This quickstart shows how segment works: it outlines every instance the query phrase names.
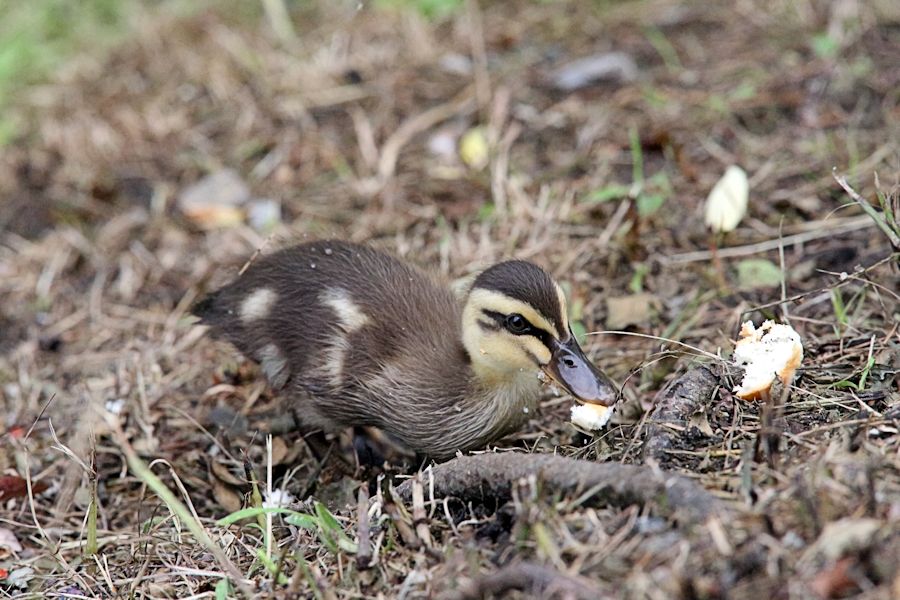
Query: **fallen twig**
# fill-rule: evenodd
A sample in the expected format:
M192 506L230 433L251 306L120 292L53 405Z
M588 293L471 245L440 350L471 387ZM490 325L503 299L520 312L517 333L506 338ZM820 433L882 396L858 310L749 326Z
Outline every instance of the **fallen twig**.
M392 493L389 489L384 489L382 494L383 498L383 512L390 517L398 533L406 546L413 549L417 549L421 547L421 543L410 523L409 515L405 513L397 503ZM411 497L411 488L407 487L410 492L405 498L407 501Z
M358 497L357 522L357 539L358 551L356 557L357 568L361 570L369 569L372 558L372 552L370 528L368 515L369 497L367 486L364 484L359 488Z
M394 174L398 158L401 150L414 136L460 113L468 112L474 108L471 88L467 88L448 102L431 108L406 120L391 134L382 147L377 169L377 173L380 187Z
M412 510L413 522L417 535L427 548L432 548L433 544L429 529L428 522L424 506L424 491L420 476L417 476L412 479L412 495L413 505Z
M862 215L845 219L833 219L834 227L827 222L823 221L820 226L813 230L753 244L717 249L716 253L719 258L731 258L754 255L769 251L777 250L781 247L789 247L818 239L836 237L843 234L871 227L876 224L867 216ZM678 264L707 261L713 259L713 254L709 251L694 251L660 258L662 264Z

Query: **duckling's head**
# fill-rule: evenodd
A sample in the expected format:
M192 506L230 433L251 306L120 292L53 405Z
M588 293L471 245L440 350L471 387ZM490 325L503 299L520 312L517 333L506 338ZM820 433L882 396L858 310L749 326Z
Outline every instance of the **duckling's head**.
M486 385L502 385L523 376L537 375L541 370L581 402L610 406L616 401L616 388L610 380L586 358L569 326L565 297L561 288L543 269L529 262L515 260L497 264L482 272L473 282L463 309L463 341L477 377Z

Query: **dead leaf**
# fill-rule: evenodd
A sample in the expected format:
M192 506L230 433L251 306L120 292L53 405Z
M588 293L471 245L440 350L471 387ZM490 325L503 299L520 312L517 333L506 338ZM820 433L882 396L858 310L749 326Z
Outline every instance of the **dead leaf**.
M17 553L22 551L22 547L18 541L14 533L10 530L6 528L0 528L0 560L7 558L13 553Z
M768 259L742 259L737 265L738 283L740 289L745 290L778 286L782 280L782 270Z
M288 448L286 443L282 437L274 437L272 441L272 461L273 465L279 465L284 463L284 460L288 453Z
M245 416L225 405L221 405L212 408L205 416L203 421L205 425L214 426L231 435L236 436L244 434L247 430L249 426L248 420Z
M804 562L820 557L828 561L833 561L851 553L866 549L872 545L875 535L885 528L885 524L881 519L867 518L845 518L827 524L817 540L804 555L803 560Z
M235 512L241 509L243 505L241 496L231 489L228 485L217 479L213 479L213 496L216 502L225 509L226 512L231 513Z
M660 299L653 294L644 292L627 296L606 298L607 308L606 328L614 330L621 330L630 326L647 325L658 312L661 305Z
M211 460L209 464L213 476L223 482L236 487L243 487L247 485L247 482L242 478L235 475L229 470L227 466L221 463Z
M856 580L852 575L852 570L857 564L857 559L850 557L846 557L841 559L829 567L819 572L810 584L810 586L817 594L823 598L834 598L841 597L850 592L858 588Z
M28 587L28 583L34 576L34 569L30 567L20 567L9 572L5 580L8 585L20 588L24 588Z
M281 464L288 464L288 465L297 463L300 459L301 455L307 452L306 446L302 444L293 444L288 447L286 455L282 460Z
M12 475L14 476L0 476L0 500L27 496L27 483L25 479L21 477ZM34 495L44 491L48 487L46 483L32 481L32 491Z

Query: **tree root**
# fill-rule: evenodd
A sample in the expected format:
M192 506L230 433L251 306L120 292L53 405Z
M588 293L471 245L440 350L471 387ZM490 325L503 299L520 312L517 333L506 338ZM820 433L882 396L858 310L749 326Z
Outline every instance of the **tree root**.
M462 589L456 594L449 597L455 600L474 600L490 597L501 597L506 591L517 590L527 593L527 597L540 598L557 598L595 600L605 597L602 591L585 578L574 576L559 572L549 567L529 562L514 562L494 572L476 579Z
M502 453L488 453L461 457L431 467L435 496L454 496L466 501L507 501L511 496L511 489L515 481L534 474L546 488L566 494L585 494L584 505L624 507L635 504L653 507L658 514L672 518L682 525L702 523L710 517L726 511L725 505L698 484L678 474L663 472L646 465L624 465L616 463L599 463L546 454ZM409 479L396 489L407 502L411 497L412 485ZM425 489L429 488L428 475L425 473Z
M719 382L718 377L708 367L700 366L688 371L661 390L654 400L655 407L647 422L647 435L642 452L644 460L653 459L662 463L672 458L666 453L669 448L677 447L683 431L689 425L692 415L708 405Z

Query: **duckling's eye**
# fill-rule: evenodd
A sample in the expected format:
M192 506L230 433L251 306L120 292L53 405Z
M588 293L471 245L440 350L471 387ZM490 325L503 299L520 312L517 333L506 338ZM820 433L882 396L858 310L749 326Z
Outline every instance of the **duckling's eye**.
M505 326L509 332L517 335L526 333L530 328L528 321L521 315L517 313L514 313L507 316L505 322Z

